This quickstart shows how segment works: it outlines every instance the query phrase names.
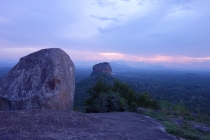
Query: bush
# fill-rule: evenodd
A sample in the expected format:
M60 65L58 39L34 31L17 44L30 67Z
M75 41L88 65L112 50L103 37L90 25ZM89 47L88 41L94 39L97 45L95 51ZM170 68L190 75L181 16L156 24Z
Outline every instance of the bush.
M86 107L87 105L86 110L88 112L92 112L99 113L104 112L119 111L121 108L121 98L118 93L108 92L110 93L99 92L101 93L97 94L99 96L89 96L91 97L86 100ZM96 95L95 93L94 95Z
M127 111L128 107L127 100L123 98L121 98L120 101L120 107L121 105L120 111Z
M130 111L135 112L136 112L138 106L137 103L133 102L131 102L130 107Z
M107 97L108 105L108 112L115 111L119 111L121 108L121 101L120 103L121 99L121 95L120 97L119 93L110 92L109 94L108 92L108 99Z
M143 93L145 94L138 95L126 84L124 84L117 80L116 79L113 85L111 85L107 84L103 78L100 78L96 83L94 87L89 90L89 97L86 101L86 112L102 112L121 111L125 111L129 110L132 111L136 111L137 107L140 106L147 108L156 109L160 108L159 107L159 105L157 101L151 99L151 98L148 93Z
M160 104L160 109L161 113L165 115L169 115L171 112L171 107L172 109L171 104L167 101L160 101L160 102L159 106Z
M155 109L159 109L160 107L159 108L159 103L151 98L151 97L148 93L144 93L142 94L137 98L137 102L138 106L146 108Z
M180 116L185 117L189 116L190 113L189 112L184 106L180 104L177 104L173 106L173 109L172 109L175 116Z

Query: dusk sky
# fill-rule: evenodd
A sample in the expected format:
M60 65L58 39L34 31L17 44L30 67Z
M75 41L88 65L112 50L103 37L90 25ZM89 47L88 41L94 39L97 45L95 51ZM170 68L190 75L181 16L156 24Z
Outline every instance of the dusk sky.
M45 48L60 48L67 52L74 62L93 62L121 60L131 62L141 62L155 64L159 64L171 67L188 66L199 66L210 69L210 0L12 0L1 0L0 5L0 61L18 61L20 57L24 56L35 51Z

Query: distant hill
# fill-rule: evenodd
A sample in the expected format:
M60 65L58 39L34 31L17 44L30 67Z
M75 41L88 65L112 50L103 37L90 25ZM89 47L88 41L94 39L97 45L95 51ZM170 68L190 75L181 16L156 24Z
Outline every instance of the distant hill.
M125 64L121 63L114 62L110 62L110 64L112 68L113 72L118 71L122 71L129 70L133 69L133 68Z
M16 63L12 62L13 63L4 62L0 62L0 68L10 67L10 68L14 67Z
M0 84L1 82L6 75L8 73L11 68L9 67L2 67L4 68L0 68Z
M116 61L112 61L114 62L110 62L110 64L112 67L114 73L116 72L129 71L144 70L173 70L170 68L168 68L164 66L155 64L148 63L142 62L135 62L119 61L120 62Z

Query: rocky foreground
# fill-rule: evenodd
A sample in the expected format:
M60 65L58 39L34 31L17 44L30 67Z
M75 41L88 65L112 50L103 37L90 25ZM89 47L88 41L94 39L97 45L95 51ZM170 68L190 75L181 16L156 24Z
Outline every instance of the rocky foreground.
M50 110L27 110L23 111L0 111L0 140L13 140L17 139L19 140L24 139L55 140L59 139L72 140L125 140L129 139L136 140L134 139L142 140L140 139L155 140L159 140L157 139L166 140L176 139L175 138L165 133L162 126L156 122L152 121L152 119L139 114L131 113L127 112L121 113L87 114L80 113L72 111Z

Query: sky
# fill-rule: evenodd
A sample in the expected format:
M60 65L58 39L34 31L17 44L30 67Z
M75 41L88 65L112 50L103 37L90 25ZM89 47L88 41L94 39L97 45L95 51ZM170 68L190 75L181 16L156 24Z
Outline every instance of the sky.
M163 65L169 67L195 67L210 68L210 0L78 0L23 0L1 0L0 5L0 61L17 61L22 57L30 53L46 48L60 48L69 54L70 58L75 62L96 62L113 61L139 63L145 63L159 65Z

